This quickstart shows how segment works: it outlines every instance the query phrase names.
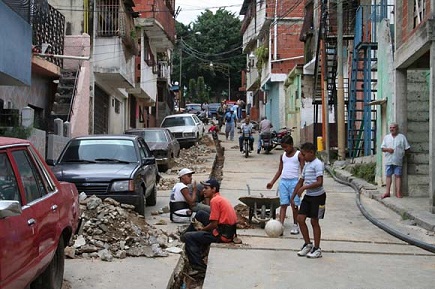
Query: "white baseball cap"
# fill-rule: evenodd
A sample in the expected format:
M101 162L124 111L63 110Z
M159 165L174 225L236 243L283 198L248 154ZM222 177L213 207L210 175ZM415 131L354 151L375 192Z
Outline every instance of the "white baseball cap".
M181 169L178 173L178 176L181 177L187 174L194 174L195 172L187 168L185 168Z

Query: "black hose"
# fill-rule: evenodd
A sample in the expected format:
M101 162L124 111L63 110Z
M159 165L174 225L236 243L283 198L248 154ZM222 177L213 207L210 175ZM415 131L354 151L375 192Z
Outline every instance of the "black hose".
M340 183L351 187L355 190L356 194L356 203L361 212L368 220L381 229L393 236L412 245L416 246L431 252L435 254L435 245L424 242L408 236L408 235L403 234L397 230L394 229L378 220L369 214L362 204L360 197L360 192L358 188L354 183L345 181L340 179L336 177L333 171L329 166L324 166L328 172L334 179L336 181Z

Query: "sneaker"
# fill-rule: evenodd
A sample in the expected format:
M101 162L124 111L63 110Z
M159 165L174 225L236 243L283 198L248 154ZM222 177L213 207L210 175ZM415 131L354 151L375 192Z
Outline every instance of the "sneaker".
M321 248L313 248L313 249L310 253L306 254L306 257L309 258L321 258L322 256Z
M297 253L298 256L305 256L311 251L313 247L312 243L308 243L310 244L304 244L300 251L298 252Z
M295 235L299 234L299 229L297 224L294 224L291 230L290 229L290 233L293 235Z

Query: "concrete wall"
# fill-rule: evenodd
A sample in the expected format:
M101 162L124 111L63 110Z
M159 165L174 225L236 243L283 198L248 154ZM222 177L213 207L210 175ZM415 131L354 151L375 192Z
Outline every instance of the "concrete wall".
M429 173L429 90L428 76L430 71L424 70L407 70L407 107L408 111L407 120L407 131L406 136L411 146L411 153L407 155L408 171L408 192L409 196L416 197L422 196L429 197L429 181L428 177Z
M90 120L90 113L91 99L90 95L91 91L90 82L90 77L92 73L92 68L89 60L82 60L64 59L64 68L72 70L80 69L79 71L76 89L76 93L73 105L73 113L70 120L71 126L71 136L74 137L89 134ZM65 55L82 56L90 56L90 37L86 34L81 35L67 36L65 38Z
M0 69L0 85L31 85L31 58L32 36L32 32L30 24L28 23L1 1L0 2ZM4 97L0 92L0 97Z
M79 35L83 33L83 29L84 9L84 2L91 2L84 0L67 0L69 1L61 0L48 0L49 4L53 6L53 7L61 12L65 17L65 26L67 35Z
M384 155L381 150L381 144L384 136L389 133L389 123L394 121L394 107L395 101L394 86L394 73L393 40L391 35L390 20L386 19L378 23L377 37L378 35L378 46L382 48L377 51L378 60L377 65L378 72L376 76L378 80L376 88L378 92L376 96L378 100L386 100L388 101L384 104L376 106L377 112L376 135L377 142L376 147L376 175L375 179L378 184L385 184L385 166L383 165Z

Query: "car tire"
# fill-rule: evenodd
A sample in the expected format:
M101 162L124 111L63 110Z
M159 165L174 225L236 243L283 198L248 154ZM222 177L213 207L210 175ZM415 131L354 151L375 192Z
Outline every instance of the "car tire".
M143 192L139 194L139 202L137 206L136 207L136 212L141 215L145 216L145 199L144 194Z
M146 199L146 205L149 206L155 206L157 202L157 189L155 184L150 195Z
M50 263L41 275L39 275L37 279L31 284L30 289L58 289L62 287L64 273L65 253L64 254L65 246L62 234L59 239L58 245L54 255Z

